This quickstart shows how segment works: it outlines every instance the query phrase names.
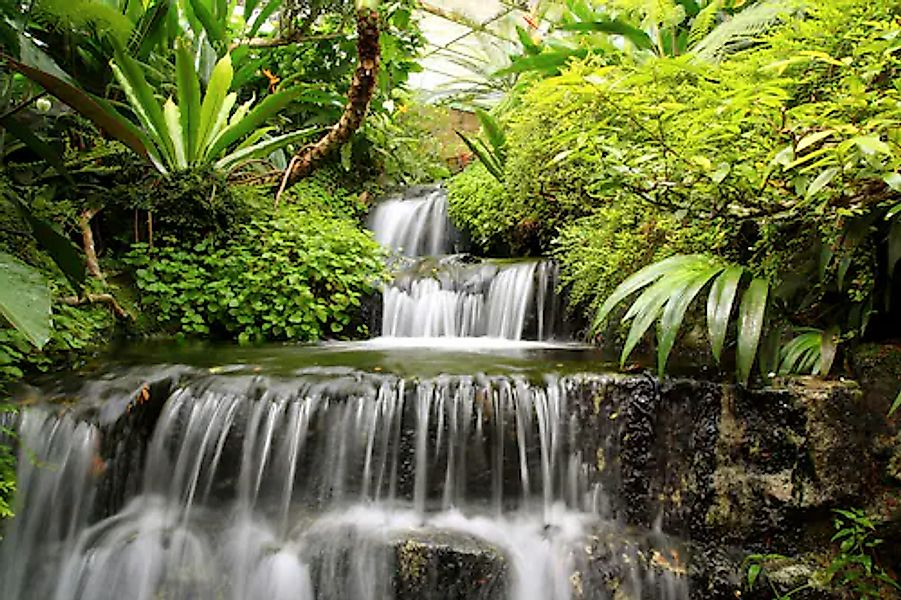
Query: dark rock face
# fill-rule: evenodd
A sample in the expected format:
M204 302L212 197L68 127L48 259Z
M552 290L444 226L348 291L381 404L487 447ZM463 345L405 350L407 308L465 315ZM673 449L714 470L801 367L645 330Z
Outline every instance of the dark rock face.
M456 533L432 532L418 532L405 537L396 544L394 549L396 565L395 578L395 599L400 600L501 600L505 599L508 576L506 559L499 549L476 538Z

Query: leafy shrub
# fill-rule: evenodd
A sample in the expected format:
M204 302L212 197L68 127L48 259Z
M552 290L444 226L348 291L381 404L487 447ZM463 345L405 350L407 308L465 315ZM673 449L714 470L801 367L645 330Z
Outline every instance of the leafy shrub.
M365 296L376 289L384 268L379 247L370 234L361 230L352 220L325 209L317 210L288 203L272 216L258 218L244 227L240 236L228 242L205 239L192 246L179 246L172 239L167 246L152 249L143 244L136 245L126 258L126 263L135 268L135 278L145 309L153 311L162 326L179 334L234 338L243 343L267 340L311 341L334 335L348 336L364 332L354 319Z
M653 262L675 254L716 250L726 243L724 231L715 227L702 229L677 218L669 212L651 210L634 202L601 207L593 214L573 221L564 227L555 243L554 254L561 266L561 283L569 288L571 303L593 313L623 279L623 274L633 272Z
M449 213L455 225L467 231L470 235L474 244L489 254L497 254L499 249L506 247L517 253L524 251L523 237L517 233L528 229L521 214L512 211L506 202L507 193L503 184L496 179L481 162L474 162L448 182L449 200Z

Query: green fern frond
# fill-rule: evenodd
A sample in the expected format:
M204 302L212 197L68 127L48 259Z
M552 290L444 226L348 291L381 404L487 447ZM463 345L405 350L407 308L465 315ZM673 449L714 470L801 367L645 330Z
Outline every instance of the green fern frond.
M689 32L688 43L689 48L693 48L716 27L717 22L717 18L723 6L723 0L712 0L709 4L700 11L694 19Z
M730 55L751 45L762 35L779 25L798 12L801 6L800 2L786 2L782 0L766 0L742 11L720 24L698 41L692 50L692 54L703 61L718 62Z

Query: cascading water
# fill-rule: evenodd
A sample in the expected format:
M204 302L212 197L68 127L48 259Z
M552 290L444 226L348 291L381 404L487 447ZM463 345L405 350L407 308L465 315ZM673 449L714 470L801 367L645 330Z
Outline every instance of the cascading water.
M148 445L142 488L120 511L91 525L88 518L105 469L98 455L101 430L70 415L29 408L21 415L21 516L15 520L4 543L1 569L3 598L72 600L246 598L308 600L379 600L426 597L401 594L404 549L410 536L437 533L497 550L510 566L482 584L491 595L431 596L523 600L569 600L572 596L571 576L580 561L574 553L588 525L604 515L604 490L585 464L578 443L580 428L568 405L568 391L577 381L548 375L538 383L522 377L448 375L418 379L344 369L313 368L289 378L191 373L168 394ZM660 574L623 561L625 585L635 593L653 589L657 598L677 600L684 596L684 583L670 573Z
M467 263L458 256L448 254L451 250L446 191L441 187L417 188L419 194L382 201L374 210L371 223L376 239L389 249L410 259L383 293L382 335L393 337L483 337L519 340L529 335L540 341L554 339L559 312L557 305L555 266L547 261L526 260L513 262L490 261Z
M626 506L614 458L633 433L615 409L599 407L607 382L552 372L569 361L582 366L581 349L520 341L554 338L558 313L554 264L544 261L474 262L448 256L416 259L385 289L383 335L378 342L298 348L276 362L270 348L261 367L252 353L235 361L131 368L85 382L79 391L47 392L46 402L33 402L18 415L19 483L16 518L7 526L0 550L0 594L8 600L256 600L686 600L688 592L683 569L663 568L649 557L676 551L662 534L625 531ZM372 219L379 240L409 255L447 253L452 245L444 192L435 189L381 204ZM402 339L430 336L469 340L456 351L408 347ZM506 340L504 345L472 344L478 338ZM585 425L586 409L597 418L591 429ZM192 362L216 360L205 354Z

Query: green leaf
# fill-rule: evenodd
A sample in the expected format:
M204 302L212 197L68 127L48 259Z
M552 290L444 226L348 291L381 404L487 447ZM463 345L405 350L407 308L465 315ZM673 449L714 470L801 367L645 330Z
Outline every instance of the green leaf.
M128 97L131 108L138 117L142 125L153 140L161 153L170 165L174 163L174 145L169 136L162 109L146 79L139 63L127 55L123 48L115 46L114 58L110 63L114 74Z
M540 53L542 49L540 45L535 43L528 31L517 24L516 29L517 36L526 54L531 55L536 55Z
M243 118L235 120L216 137L206 151L206 155L211 158L215 158L239 140L245 137L265 123L268 119L276 115L295 99L303 91L300 89L294 89L269 95Z
M663 311L659 325L658 334L658 376L663 376L668 358L677 336L688 307L703 287L723 269L722 265L713 263L702 269L679 290L671 295Z
M179 169L186 169L188 165L181 122L180 111L170 97L164 105L163 110L164 117L167 127L168 135L173 144L175 163Z
M198 149L207 147L214 136L213 132L221 110L225 102L233 77L233 70L230 57L227 53L223 58L219 60L213 69L207 89L203 99L200 114L200 125L198 133Z
M141 157L151 159L148 149L148 141L110 105L104 101L92 97L80 89L56 76L6 57L7 65L35 82L61 101L95 124L103 131L125 144Z
M818 175L808 187L805 197L810 198L819 192L829 184L839 172L839 168L828 168Z
M653 50L655 46L650 36L644 31L626 22L619 19L607 19L590 22L581 22L562 26L559 29L567 31L593 31L622 36L640 49L645 50Z
M487 138L500 162L504 162L504 155L506 143L506 137L504 132L498 121L485 111L481 109L476 109L476 114L486 135Z
M47 221L35 216L27 205L17 198L12 199L23 219L28 223L37 242L45 250L67 279L75 291L80 293L85 279L85 266L81 254L66 236L59 232L56 227Z
M748 567L747 580L749 589L753 588L761 572L762 568L761 564L753 564Z
M183 144L188 161L193 162L198 156L199 135L201 126L200 109L200 87L198 75L195 71L192 56L185 42L179 41L176 46L176 68L178 103L180 114Z
M584 58L588 55L588 51L584 49L562 49L560 50L547 51L538 55L521 57L514 60L511 65L498 71L495 75L500 76L510 74L537 71L549 74L554 74L571 59L575 59Z
M303 141L311 134L321 130L321 128L307 128L271 138L262 142L232 152L215 163L215 168L227 171L233 169L241 163L252 159L264 157L292 143Z
M248 38L252 38L256 35L272 14L280 7L284 0L269 0L253 23L247 35Z
M659 278L671 270L676 270L687 264L699 259L699 255L676 255L647 266L632 275L620 284L607 299L598 311L591 328L591 332L596 332L603 325L612 309L628 296Z
M891 150L887 144L875 136L861 136L852 139L863 154L867 155L882 154L891 154Z
M50 338L50 290L44 277L40 272L9 254L0 251L0 313L37 348L42 348Z
M204 0L188 0L193 14L202 25L212 45L218 49L226 49L228 42L227 35L222 23L217 20L212 13Z
M650 327L658 317L664 305L674 293L691 276L684 273L680 273L674 276L659 278L656 282L647 288L635 301L625 316L623 320L633 319L626 341L621 354L621 367L625 363L632 351Z
M800 140L795 150L796 154L801 154L806 149L829 137L836 132L832 129L821 131L810 134Z
M0 125L25 144L30 149L53 168L71 184L75 184L65 165L62 156L45 142L32 132L30 128L25 125L13 116L11 115L0 118Z
M477 140L473 140L466 135L459 131L456 131L457 134L474 155L483 163L493 177L503 183L503 171L501 166L493 155Z
M738 379L743 385L747 384L757 351L763 324L767 303L769 288L768 282L761 278L755 278L744 293L739 310L738 333L737 353L736 357Z
M901 405L901 392L900 390L892 405L888 413L890 417Z
M731 266L721 273L712 286L708 297L707 310L707 318L708 334L711 344L711 349L716 361L719 363L726 336L728 324L739 283L744 272L744 268L740 266Z

